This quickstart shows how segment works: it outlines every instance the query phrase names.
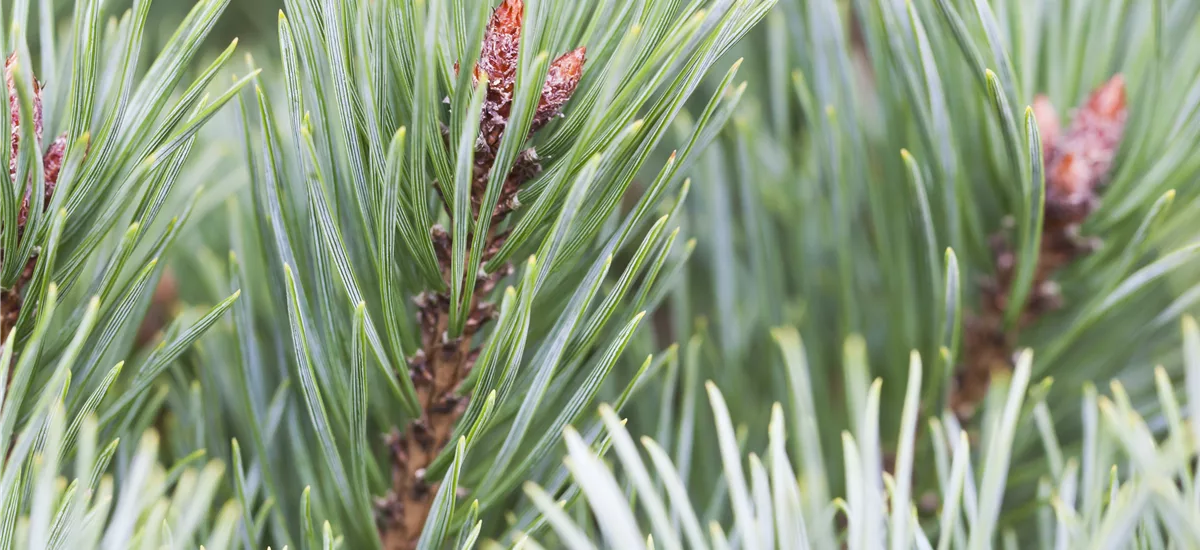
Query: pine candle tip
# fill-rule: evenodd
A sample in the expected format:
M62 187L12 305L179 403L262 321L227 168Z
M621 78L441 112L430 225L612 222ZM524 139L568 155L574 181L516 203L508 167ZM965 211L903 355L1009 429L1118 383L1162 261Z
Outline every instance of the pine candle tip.
M1088 108L1108 118L1115 118L1124 112L1127 103L1125 82L1122 74L1117 74L1094 91L1088 102Z
M494 16L510 21L514 18L518 19L517 24L520 23L519 19L523 17L523 0L506 0L494 11Z

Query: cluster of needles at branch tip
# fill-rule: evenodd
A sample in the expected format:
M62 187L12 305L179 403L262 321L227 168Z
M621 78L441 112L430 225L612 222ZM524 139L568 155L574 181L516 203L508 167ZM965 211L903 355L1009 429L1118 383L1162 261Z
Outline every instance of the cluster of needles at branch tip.
M980 313L967 320L964 338L965 356L957 374L950 407L962 418L970 417L985 395L992 374L1011 370L1017 331L1063 305L1059 288L1052 278L1057 271L1080 256L1096 250L1099 240L1081 235L1080 226L1099 205L1098 190L1108 179L1125 127L1127 115L1126 91L1123 76L1117 75L1093 91L1085 103L1075 112L1070 126L1064 132L1055 108L1045 96L1036 97L1032 105L1042 141L1045 176L1044 222L1031 294L1022 308L1014 331L1006 330L1004 316L1010 299L1009 292L1015 277L1016 259L1007 230L991 236L990 243L996 272L981 282Z
M23 123L20 106L15 79L18 61L16 54L12 53L7 58L5 64L5 78L9 104L10 126L10 145L9 176L11 184L17 185L20 145ZM18 320L23 302L22 292L33 276L37 254L29 259L12 288L0 289L0 341L6 339ZM48 207L62 167L68 138L65 133L56 138L43 153L44 193L42 199L44 208ZM42 86L35 78L32 83L33 97L33 128L37 147L42 147L43 123ZM25 183L15 228L19 235L23 234L30 212L30 199L35 190L31 180ZM4 227L0 227L0 231L11 231L10 220L4 220ZM5 251L0 248L0 262L7 260Z
M403 430L390 433L386 438L393 460L391 492L377 500L377 518L384 549L405 550L415 547L436 495L436 480L425 480L425 470L447 444L467 403L467 397L459 394L459 387L471 370L480 352L474 341L481 328L497 314L493 304L485 300L502 279L513 272L508 264L489 273L479 273L461 335L450 334L451 297L448 292L423 292L414 299L421 331L421 349L408 360L409 372L423 413ZM523 0L506 0L492 13L486 28L479 60L472 70L472 85L487 83L474 155L474 165L470 190L471 220L453 220L453 210L442 196L452 223L465 223L473 229L482 209L482 202L512 110L524 11ZM560 114L578 86L585 58L585 48L581 47L557 57L550 65L530 130L530 136ZM498 252L507 235L495 228L518 206L516 193L543 169L532 146L520 152L503 181L497 204L492 212L486 236L468 234L469 239L484 238L483 257L484 263ZM452 238L444 228L435 225L431 235L443 280L452 285Z

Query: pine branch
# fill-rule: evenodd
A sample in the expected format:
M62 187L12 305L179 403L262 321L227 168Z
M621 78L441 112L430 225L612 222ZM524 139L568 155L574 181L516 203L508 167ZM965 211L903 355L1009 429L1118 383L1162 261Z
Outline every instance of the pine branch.
M1045 169L1045 218L1031 286L1032 292L1023 304L1011 304L1011 290L1015 282L1018 260L1011 242L1011 231L994 234L989 240L996 272L981 282L981 312L965 321L964 361L956 375L956 385L950 399L950 406L963 421L969 418L986 394L989 383L995 375L1010 373L1020 330L1032 325L1048 313L1063 307L1059 286L1053 279L1055 274L1073 261L1099 248L1099 243L1080 234L1081 226L1099 205L1099 190L1107 181L1124 131L1127 114L1124 80L1119 74L1097 88L1074 114L1070 128L1064 134L1059 128L1059 118L1048 98L1041 96L1035 99L1033 108L1040 131ZM1004 317L1014 307L1019 309L1016 326L1010 328Z
M11 150L9 158L9 178L15 187L18 181L18 165L29 161L22 158L20 144L23 135L28 135L28 129L22 130L23 90L19 96L16 78L18 58L15 52L7 56L4 71L7 89L10 118L10 134ZM5 340L18 321L24 299L23 292L32 279L37 257L36 252L27 259L14 284L0 290L0 341ZM68 138L64 133L53 141L41 156L43 164L41 173L44 183L36 187L42 191L43 199L38 211L48 209L63 163ZM43 111L41 85L37 79L32 78L32 106L33 134L37 149L42 149ZM30 201L36 189L31 181L25 184L15 228L18 240L23 234L30 212ZM0 271L6 252L0 247ZM21 171L32 180L37 174ZM7 256L11 258L16 255L17 250L10 250Z
M481 350L473 343L481 328L496 317L496 306L486 300L499 282L513 272L511 264L506 263L492 273L480 273L469 296L466 319L461 327L455 325L458 292L425 292L415 298L422 348L408 361L410 374L423 413L401 432L390 433L387 444L393 456L392 493L377 503L382 513L380 537L386 549L405 550L416 549L439 486L425 479L425 471L451 440L457 422L466 409L468 399L459 388L474 368ZM506 234L496 228L514 208L516 193L542 169L532 148L523 150L506 176L488 224L479 223L493 170L498 170L496 161L512 110L524 13L523 0L505 0L492 14L485 31L480 58L470 74L473 86L486 86L475 149L470 195L471 210L469 219L459 219L461 213L441 195L458 237L467 234L472 241L478 236L468 232L487 228L482 262L490 261L503 244ZM583 46L552 61L533 119L530 135L560 114L578 84L584 59ZM465 283L455 279L460 272L452 268L453 262L464 260L445 231L435 225L432 236L441 274L448 289Z

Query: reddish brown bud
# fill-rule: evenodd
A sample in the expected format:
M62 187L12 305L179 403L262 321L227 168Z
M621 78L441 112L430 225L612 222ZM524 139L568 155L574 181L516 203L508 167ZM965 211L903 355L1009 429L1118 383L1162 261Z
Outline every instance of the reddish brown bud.
M10 178L16 178L17 163L21 130L20 105L16 87L13 68L18 61L16 54L12 53L7 57L5 65L5 77L9 102L11 131L10 138L11 144L10 169ZM43 130L43 119L41 95L39 83L34 78L33 85L33 112L35 137L40 146Z
M478 85L486 77L486 93L481 110L471 193L472 216L485 215L480 210L499 146L510 121L519 54L524 8L522 0L505 0L492 13L485 31L479 59L472 72L474 84ZM583 46L556 58L550 64L537 107L531 120L530 135L559 115L579 84L586 51ZM535 152L531 148L524 151L504 178L500 195L490 215L497 222L519 205L514 196L520 187L542 171ZM460 69L457 63L455 69L456 75Z
M10 138L11 150L9 168L11 182L16 180L21 134L21 119L19 99L15 83L14 66L18 60L14 52L7 57L5 65L5 77L9 100L11 129ZM66 146L65 134L59 137L43 157L45 188L42 200L48 204L60 171ZM34 133L37 146L41 146L43 134L43 110L40 84L35 78L32 83L34 93L33 104ZM26 184L26 195L23 200L18 215L18 227L23 227L27 220L30 207L30 197L33 187L31 183Z
M581 47L564 54L554 60L550 65L547 76L532 127L535 130L541 127L558 115L577 87L582 73L582 68L585 61L586 47Z
M46 183L47 200L49 198L49 194L53 187L57 183L64 159L67 143L67 134L63 133L54 140L49 147L43 157L44 163L44 175Z
M476 78L482 80L485 75L488 80L489 91L502 95L504 100L510 100L516 73L523 16L523 0L505 0L492 14L485 33L481 55L475 69Z
M1114 76L1107 82L1093 92L1087 103L1087 109L1093 114L1110 120L1123 119L1126 111L1126 96L1125 83L1121 74Z
M1084 104L1075 114L1070 128L1056 141L1046 160L1047 212L1048 222L1074 224L1081 222L1097 205L1096 189L1107 180L1125 128L1127 113L1125 86L1123 78L1118 74L1095 90Z

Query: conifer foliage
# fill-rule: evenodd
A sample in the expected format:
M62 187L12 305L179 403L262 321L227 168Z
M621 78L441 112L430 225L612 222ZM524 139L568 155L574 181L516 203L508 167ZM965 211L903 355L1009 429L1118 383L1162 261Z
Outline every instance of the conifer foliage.
M1031 325L1047 313L1063 306L1061 292L1053 278L1057 272L1081 256L1101 246L1097 239L1083 236L1080 229L1087 218L1099 205L1100 185L1107 183L1124 130L1128 114L1124 79L1118 74L1090 94L1086 102L1075 113L1070 127L1063 134L1058 113L1047 96L1034 97L1032 109L1036 117L1041 141L1045 188L1042 229L1030 293L1019 314L1017 329ZM950 405L962 418L968 418L986 394L988 384L994 372L1010 370L1016 333L1006 329L1005 318L1011 289L1016 281L1016 256L1009 236L1002 232L989 237L995 273L981 282L979 315L965 320L964 349L965 360L958 373Z
M130 548L473 549L791 549L1200 548L1200 329L1197 325L1200 186L1200 2L1193 0L279 0L280 11L258 0L0 0L0 51L5 52L1 162L9 167L0 210L0 549ZM270 29L242 46L213 44L228 29Z
M17 91L15 68L17 61L16 53L11 53L6 60L4 71L10 116L10 137L9 178L14 185L18 182L17 165L20 158L21 123L22 119L21 104ZM30 258L11 289L0 290L0 340L6 339L19 317L23 290L32 278L35 258ZM42 191L41 210L45 210L48 206L62 166L66 145L66 135L62 134L43 152L42 183L39 187ZM43 149L44 117L40 86L35 77L32 83L33 102L31 123L37 149ZM29 217L31 199L36 200L31 182L25 186L17 216L16 233L21 234Z
M497 313L494 303L483 301L503 278L514 273L511 264L506 263L473 284L465 299L462 287L445 293L425 292L415 298L422 347L408 360L410 375L422 410L421 415L392 436L388 444L394 455L393 487L387 499L380 503L389 516L383 520L385 548L410 548L419 539L437 490L424 477L424 471L448 443L458 420L466 409L468 397L459 387L478 360L479 350L473 338ZM521 32L524 21L524 6L522 0L510 0L501 4L490 16L484 34L482 49L472 75L472 86L486 86L475 147L471 187L472 211L468 219L449 223L467 225L468 240L484 234L482 261L487 262L501 249L507 235L496 230L517 205L516 192L542 170L534 148L522 149L504 180L489 225L478 224L490 176L512 112ZM582 46L551 61L530 126L531 134L559 115L580 81L586 48ZM450 264L454 255L452 238L441 226L434 226L432 238L442 280L447 288L458 284ZM464 322L451 315L452 300L471 300ZM444 212L455 212L442 195Z
M248 373L266 373L249 395L270 395L287 382L284 432L244 433L273 470L269 482L247 501L306 502L304 512L278 516L277 530L302 533L305 522L325 517L353 544L396 549L439 548L483 537L505 542L540 520L537 513L509 523L513 510L532 510L518 489L526 479L557 480L567 492L557 434L569 424L593 425L593 444L605 445L593 411L600 394L630 400L665 361L661 352L627 358L627 348L689 252L674 221L688 188L684 171L732 113L742 91L734 81L737 63L724 74L711 74L723 55L769 11L772 1L614 1L595 3L507 0L496 5L466 2L345 2L288 2L279 23L282 81L274 94L274 82L259 76L256 92L242 95L247 165L253 166L250 198L235 212L233 282L252 303L263 301L289 322L247 309L236 318L235 364ZM279 439L312 440L319 450L306 468L272 450ZM256 406L230 395L230 406L257 417ZM719 84L710 97L692 97L703 81ZM248 288L258 278L283 281L278 287ZM697 117L680 117L686 105L697 105ZM268 348L287 349L284 362ZM302 478L312 489L287 485ZM263 331L275 343L262 347Z
M162 378L238 298L232 291L205 305L185 308L148 341L137 342L137 331L172 250L198 206L198 183L213 177L219 148L198 138L201 129L249 80L218 87L213 84L237 43L200 65L201 43L227 4L226 0L199 1L157 52L144 50L150 2L138 0L124 17L105 27L103 1L76 1L69 24L59 25L55 2L5 2L0 8L0 42L6 50L3 131L12 145L0 149L0 161L9 167L7 183L0 189L0 405L0 548L124 548L176 542L230 548L241 512L225 490L222 462L209 455L174 456L155 427L162 425L169 388ZM36 42L26 31L36 27Z

